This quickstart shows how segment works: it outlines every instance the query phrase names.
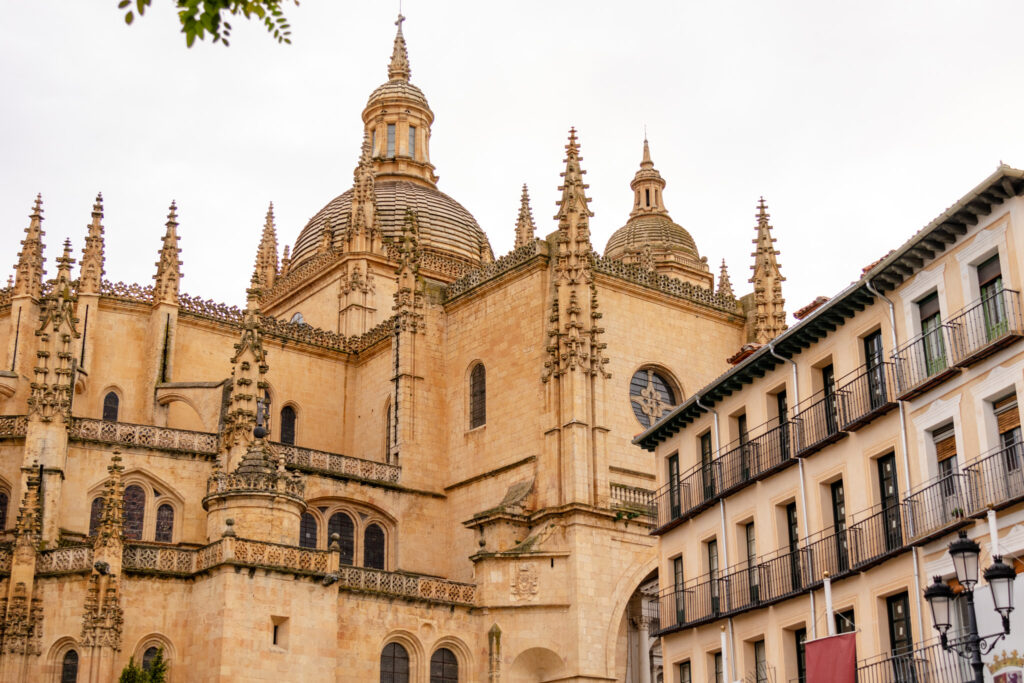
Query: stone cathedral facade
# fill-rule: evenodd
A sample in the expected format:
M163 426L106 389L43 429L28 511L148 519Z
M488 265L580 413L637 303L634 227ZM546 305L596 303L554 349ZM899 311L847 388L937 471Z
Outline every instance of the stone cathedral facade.
M151 286L111 282L118 264L105 262L102 197L96 197L82 250L46 244L41 198L35 201L18 255L12 282L0 294L0 681L112 682L131 656L147 664L161 647L173 681L656 681L661 676L648 622L657 589L657 554L649 506L656 461L630 439L738 359L785 328L781 278L764 202L757 211L751 294L736 298L724 266L715 277L690 234L670 218L647 142L631 188L633 210L600 256L593 245L579 138L570 131L557 214L546 227L534 218L524 186L513 251L495 260L485 232L459 203L439 190L430 151L433 110L412 81L400 20L386 82L372 93L362 115L366 131L351 187L327 203L280 253L273 208L251 234L258 251L244 310L186 295L175 205L169 209ZM46 246L59 254L47 268Z

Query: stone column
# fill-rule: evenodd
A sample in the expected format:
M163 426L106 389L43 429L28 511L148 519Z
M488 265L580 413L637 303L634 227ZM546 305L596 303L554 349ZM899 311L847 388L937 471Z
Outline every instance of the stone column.
M651 668L651 658L650 653L651 649L650 626L651 620L649 616L641 615L633 618L633 624L637 628L639 636L638 658L639 662L639 683L652 683Z

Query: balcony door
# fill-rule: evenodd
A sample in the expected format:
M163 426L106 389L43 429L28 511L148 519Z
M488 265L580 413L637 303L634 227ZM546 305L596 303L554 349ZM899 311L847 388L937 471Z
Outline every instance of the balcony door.
M799 529L798 525L796 503L794 502L787 505L785 509L787 530L788 547L790 560L791 590L795 591L800 589L801 585L801 566L799 552Z
M706 543L709 573L711 604L712 614L717 615L720 611L719 563L718 549L717 540L711 540Z
M667 460L668 474L668 487L670 516L668 520L662 520L666 522L676 519L681 516L681 507L679 483L679 457L677 453L669 456Z
M784 390L776 394L776 404L779 428L779 437L780 457L774 460L775 463L779 463L789 458L790 453L789 432L787 427L788 421L788 401L786 391Z
M977 271L981 300L986 341L992 341L1005 334L1008 329L1008 318L1004 298L1002 294L1003 284L998 254L977 266Z
M849 568L849 561L848 540L846 530L845 495L844 482L840 479L830 485L836 558L836 567L839 572L846 572Z
M756 549L756 534L754 522L750 522L745 525L745 537L748 583L750 603L755 604L759 602L759 569L757 564Z
M886 598L886 605L894 679L898 683L913 683L917 682L916 665L913 655L913 641L912 641L908 594L905 592Z
M685 606L684 583L683 560L682 556L678 556L672 559L673 565L674 597L675 607L676 625L681 625L685 623Z
M918 302L919 313L921 322L921 332L923 343L925 370L925 377L929 377L947 368L946 352L941 322L939 301L937 293L933 293Z
M703 434L700 438L700 442L702 473L702 480L704 492L704 499L707 500L714 497L715 493L715 479L713 465L712 438L710 432Z
M878 459L877 463L882 510L884 543L886 552L898 549L902 545L901 522L899 504L898 485L895 461L895 455L891 453Z
M838 432L838 408L837 404L834 369L834 365L830 364L821 368L821 373L823 390L825 401L825 424L826 432L824 436L829 436Z
M871 411L876 410L886 403L886 393L884 367L884 354L880 329L864 338L865 362L867 374L868 398Z

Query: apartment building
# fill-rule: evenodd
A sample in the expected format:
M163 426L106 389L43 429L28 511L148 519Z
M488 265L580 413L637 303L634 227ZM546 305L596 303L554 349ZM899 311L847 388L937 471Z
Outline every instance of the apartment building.
M799 322L761 347L750 347L731 369L681 403L634 441L657 455L658 488L654 499L661 582L657 636L661 637L665 681L799 681L805 677L805 641L829 634L823 589L824 576L831 577L834 610L832 630L856 632L859 681L960 681L970 672L965 661L940 646L922 590L937 576L959 591L947 546L961 531L981 545L981 568L993 562L988 511L995 510L999 554L1019 573L1024 571L1024 458L1017 397L1024 391L1024 339L1020 294L1024 281L1024 172L1004 165L898 248L860 273L856 281L831 298L802 309ZM1011 613L1011 634L984 657L987 679L1021 671L1024 615ZM982 580L974 590L981 634L1002 630L987 585ZM967 627L964 600L955 600L952 637ZM1024 581L1014 581L1017 604L1024 604Z

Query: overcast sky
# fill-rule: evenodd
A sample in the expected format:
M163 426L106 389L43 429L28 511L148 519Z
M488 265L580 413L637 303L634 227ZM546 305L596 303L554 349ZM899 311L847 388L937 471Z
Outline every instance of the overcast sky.
M725 257L738 295L748 291L755 205L762 194L770 205L790 313L820 294L832 295L995 170L999 162L1024 166L1024 96L1021 42L1024 2L1003 2L686 2L404 1L412 81L423 89L435 114L431 150L441 189L474 213L498 256L511 249L521 184L528 182L540 235L551 232L567 129L578 127L593 212L593 241L600 251L631 210L629 183L640 162L645 124L655 164L668 183L664 199L673 219L689 230L714 270ZM371 91L386 79L398 3L309 0L285 9L293 27L293 45L277 45L257 23L235 19L232 47L203 43L186 50L170 0L156 0L147 15L128 28L114 0L0 0L0 283L12 272L33 197L43 192L49 276L62 239L71 236L79 258L95 192L104 192L108 279L150 284L169 202L178 200L185 291L231 303L242 303L268 201L274 201L280 243L292 243L308 218L350 186L361 140L361 112Z

